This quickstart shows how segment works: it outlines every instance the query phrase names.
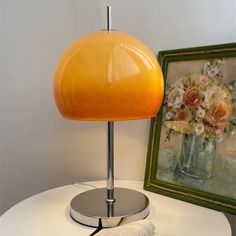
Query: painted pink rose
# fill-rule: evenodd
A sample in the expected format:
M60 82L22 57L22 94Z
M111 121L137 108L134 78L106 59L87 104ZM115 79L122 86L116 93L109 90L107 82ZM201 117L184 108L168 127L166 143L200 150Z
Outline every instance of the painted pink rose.
M203 94L202 93L198 88L194 87L188 90L184 93L184 97L183 98L184 104L190 108L194 108L194 107L198 106L201 101L203 97Z
M219 128L218 130L217 128L215 132L218 137L223 137L224 133L224 129L223 128Z
M184 107L185 108L181 108L177 110L176 115L176 120L179 121L186 121L188 122L192 120L192 114L190 110L188 108Z

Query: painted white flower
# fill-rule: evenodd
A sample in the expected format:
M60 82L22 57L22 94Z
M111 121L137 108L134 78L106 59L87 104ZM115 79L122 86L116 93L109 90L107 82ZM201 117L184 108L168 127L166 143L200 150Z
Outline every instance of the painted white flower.
M175 109L180 108L183 102L182 103L183 99L183 96L178 96L180 97L176 97L173 105Z
M209 84L210 80L209 80L208 76L204 75L200 75L199 77L198 84L199 82L199 86L201 86L205 87Z
M172 113L171 112L167 112L165 115L166 120L170 120L172 117Z
M210 106L210 100L211 96L214 92L213 88L212 90L208 89L204 92L204 98L205 98L202 104L204 107L209 108Z
M219 87L215 85L212 86L205 91L204 94L205 99L203 103L204 106L208 108L210 107L212 100L212 95L217 93L217 92L219 89Z
M198 109L196 113L196 117L195 117L197 121L198 119L198 121L204 118L205 116L205 110L200 107L198 107Z
M215 59L212 64L219 67L220 66L223 64L225 64L225 60L223 59Z
M204 131L204 127L203 123L197 123L195 126L195 131L197 135L201 135Z
M182 103L183 96L184 92L184 90L179 88L173 88L175 89L171 90L168 96L168 105L169 107L174 106L175 108L180 106Z
M204 69L204 74L210 76L208 77L212 77L216 76L219 71L219 68L216 66L215 66L208 62L208 63L205 64Z

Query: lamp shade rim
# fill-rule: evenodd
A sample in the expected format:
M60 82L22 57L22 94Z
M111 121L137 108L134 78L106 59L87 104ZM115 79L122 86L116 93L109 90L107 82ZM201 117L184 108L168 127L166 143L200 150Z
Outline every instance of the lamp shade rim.
M95 121L99 122L104 121L122 121L135 120L150 119L156 117L157 113L156 114L144 115L140 116L126 117L110 117L102 118L98 117L100 118L92 117L74 117L68 116L64 114L61 114L64 119L69 120L86 121Z

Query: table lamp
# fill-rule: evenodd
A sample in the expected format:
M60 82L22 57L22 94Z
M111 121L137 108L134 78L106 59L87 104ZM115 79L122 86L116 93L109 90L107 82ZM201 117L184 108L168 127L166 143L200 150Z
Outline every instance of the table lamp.
M161 105L164 91L164 85L162 73L159 65L153 53L140 41L131 35L117 31L111 29L111 7L107 6L107 29L97 32L91 33L81 38L70 46L65 52L60 61L57 67L54 83L54 94L57 106L60 112L64 118L72 120L101 121L108 121L108 150L107 173L107 188L94 189L82 193L73 198L70 205L70 213L73 219L78 222L87 225L97 227L113 227L122 224L145 218L149 213L149 199L143 194L134 190L114 187L114 152L113 148L114 138L114 121L121 120L143 119L153 117L156 115Z

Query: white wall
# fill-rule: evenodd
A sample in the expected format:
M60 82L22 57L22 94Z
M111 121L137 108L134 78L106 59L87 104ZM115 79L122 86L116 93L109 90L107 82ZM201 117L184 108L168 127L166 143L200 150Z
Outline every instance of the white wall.
M3 54L2 56L3 49L2 45L3 33L3 21L2 23L3 17L3 13L2 0L0 0L0 216L3 208L4 210L3 201L2 191L3 192L1 189L3 185L2 176L3 167L2 160L2 141L1 143L2 137L2 101L2 91L3 67L2 68L3 60Z
M2 0L2 19L1 60L1 101L0 174L0 213L19 201L29 196L44 190L78 181L98 179L105 179L106 151L106 127L104 122L80 122L63 120L57 112L52 93L53 74L58 60L63 51L72 41L89 32L98 30L106 26L105 5L110 4L113 9L113 28L130 33L144 41L156 55L159 50L232 42L236 40L236 0L200 0L196 1L184 0L122 0L116 1L90 0ZM140 121L116 122L115 145L116 164L115 177L121 179L143 179L144 173L147 143L149 128L149 121Z

